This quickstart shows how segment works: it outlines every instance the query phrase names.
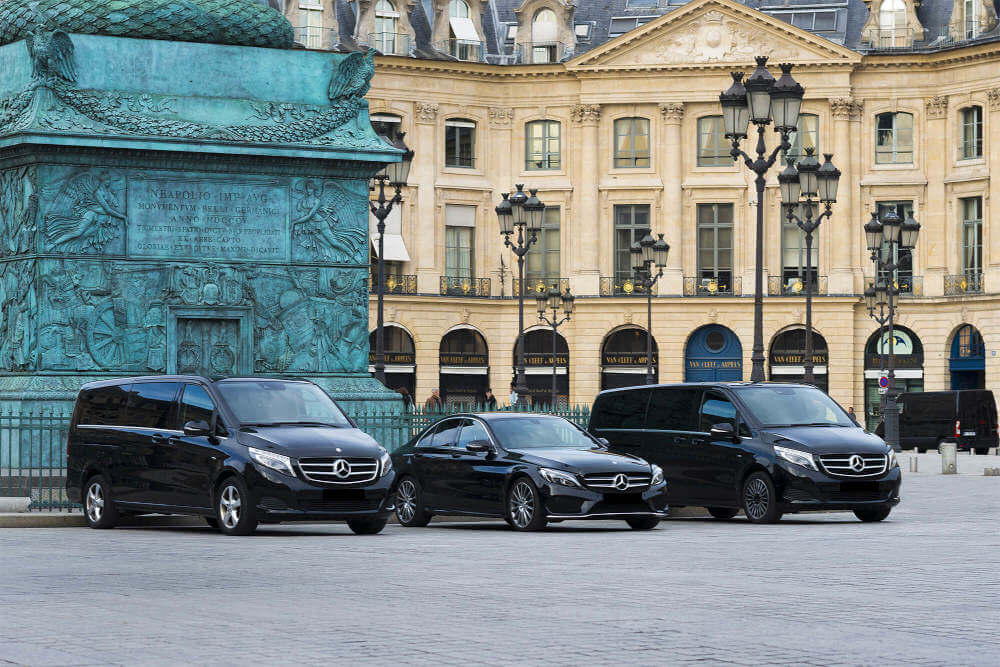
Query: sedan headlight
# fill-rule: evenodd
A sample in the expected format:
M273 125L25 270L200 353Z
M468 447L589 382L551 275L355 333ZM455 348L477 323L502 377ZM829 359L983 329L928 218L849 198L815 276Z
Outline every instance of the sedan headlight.
M392 469L392 464L391 457L388 451L384 451L380 457L379 462L379 477L382 477L389 473Z
M573 474L557 470L545 468L540 468L539 473L547 482L558 485L577 488L582 488L579 482Z
M898 462L895 450L890 446L889 446L887 455L888 459L888 469L894 468L898 466Z
M277 471L290 476L296 476L292 467L292 459L287 456L281 455L270 451L257 449L252 447L248 447L249 453L253 461L263 466Z
M664 481L664 477L662 469L657 465L653 464L651 467L652 472L651 485L656 485L661 483Z
M773 446L777 456L793 464L801 466L813 470L817 470L816 464L812 454L798 450L777 446Z

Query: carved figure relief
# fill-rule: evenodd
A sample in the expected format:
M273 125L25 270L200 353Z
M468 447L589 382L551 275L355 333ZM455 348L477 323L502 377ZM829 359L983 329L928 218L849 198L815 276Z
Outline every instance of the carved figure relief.
M48 204L44 217L44 245L50 251L84 254L120 254L124 253L123 234L125 215L123 204L125 187L124 175L107 171L80 170L71 172L62 179L58 179L45 191L45 199Z
M37 314L37 304L33 287L35 267L36 261L11 261L0 264L0 368L11 371L22 371L31 369L34 365L36 342L35 329Z
M367 258L367 208L363 206L368 194L364 182L341 182L329 180L300 179L292 184L292 224L293 260L304 261L324 261L336 263L364 263Z
M38 203L36 171L35 167L22 167L3 171L0 175L0 255L9 256L27 253L33 249L37 222Z

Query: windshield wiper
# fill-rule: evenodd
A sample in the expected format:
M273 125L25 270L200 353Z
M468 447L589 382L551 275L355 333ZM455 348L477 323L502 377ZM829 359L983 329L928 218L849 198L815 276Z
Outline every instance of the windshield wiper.
M805 423L783 424L769 424L764 427L766 428L779 428L802 427L840 427L845 426L840 424L828 422L816 422L812 423Z
M317 426L339 428L345 427L345 425L325 422L311 421L274 421L276 422L256 423L250 423L244 424L250 426L258 426L269 427L295 425L308 426Z

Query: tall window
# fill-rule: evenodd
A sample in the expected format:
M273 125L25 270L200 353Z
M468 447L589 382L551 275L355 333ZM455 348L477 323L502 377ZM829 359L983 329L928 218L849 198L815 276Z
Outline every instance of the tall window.
M321 49L323 46L323 13L321 5L312 3L302 3L306 6L300 6L300 10L303 21L303 25L298 30L297 40L309 49Z
M784 291L794 293L805 290L806 285L806 270L807 258L805 234L794 221L789 221L783 215L782 226L782 280ZM818 267L818 235L814 232L812 242L812 249L810 262L812 281L815 287Z
M982 270L982 197L971 197L961 199L962 223L962 242L963 254L962 263L963 273L970 278L977 278Z
M537 235L537 242L531 246L525 258L525 275L526 287L532 288L540 282L550 287L554 284L557 288L560 275L560 208L555 206L547 206L544 211L542 228Z
M983 153L983 123L982 106L971 106L961 110L961 159L972 159L982 157Z
M898 267L893 274L893 281L901 293L911 293L913 289L913 264L912 249L900 249L897 243L894 248L892 262ZM913 214L913 208L912 201L894 201L890 202L877 202L877 208L880 218L892 210L904 220ZM882 250L883 258L888 251L888 245L883 241ZM888 272L882 271L879 276L880 279L888 279Z
M905 112L889 112L876 115L876 164L904 164L913 162L913 115Z
M649 119L636 117L634 118L624 118L616 120L614 125L615 139L615 147L614 168L625 168L650 167Z
M390 0L378 0L375 7L375 33L373 37L373 46L382 53L389 54L396 54L401 52L401 45L396 41L401 37L398 33L398 22L399 14Z
M697 230L698 266L699 278L703 284L714 280L720 292L731 289L733 268L733 204L699 204L697 208Z
M445 167L473 168L475 157L475 133L476 125L473 121L462 119L450 119L445 121Z
M698 166L731 166L733 162L730 152L729 142L725 137L725 132L722 116L706 116L698 119L698 151L697 162Z
M550 120L539 120L526 123L526 170L540 170L559 169L561 165L561 125L558 121Z
M558 59L557 46L556 42L558 29L557 18L555 12L545 7L536 13L532 22L531 49L531 63L552 63Z
M812 114L800 114L796 131L790 134L791 147L787 154L786 162L791 161L797 162L805 156L805 149L810 148L814 149L813 155L819 155L818 139L819 135L819 116Z
M635 262L630 251L633 243L637 242L650 231L650 207L646 205L616 205L614 209L615 223L615 280L619 285L633 276L632 268Z
M469 5L463 0L450 0L449 7L450 32L449 49L450 54L460 60L466 61L478 59L481 45L481 41L472 20Z
M965 39L973 39L978 36L979 32L978 20L979 4L980 0L964 0L964 31Z
M470 9L468 4L463 0L450 0L449 7L449 17L454 18L470 18Z
M446 263L445 272L447 277L472 279L474 275L474 239L475 207L448 205L446 209Z
M879 34L878 45L884 48L907 46L909 42L908 30L906 26L906 9L904 0L883 0L879 12Z

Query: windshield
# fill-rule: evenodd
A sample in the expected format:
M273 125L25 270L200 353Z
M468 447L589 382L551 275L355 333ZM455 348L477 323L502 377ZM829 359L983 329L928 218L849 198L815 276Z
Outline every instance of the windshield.
M591 449L597 446L594 440L572 423L560 417L540 416L525 416L495 419L489 423L504 448L517 450L539 448Z
M819 389L811 387L772 385L760 385L747 387L734 388L740 398L747 406L754 417L761 422L763 427L800 426L808 425L819 426L855 426L848 415L832 399Z
M351 427L350 423L338 407L322 389L310 383L281 381L249 380L220 382L215 386L241 424L262 426L295 424Z

